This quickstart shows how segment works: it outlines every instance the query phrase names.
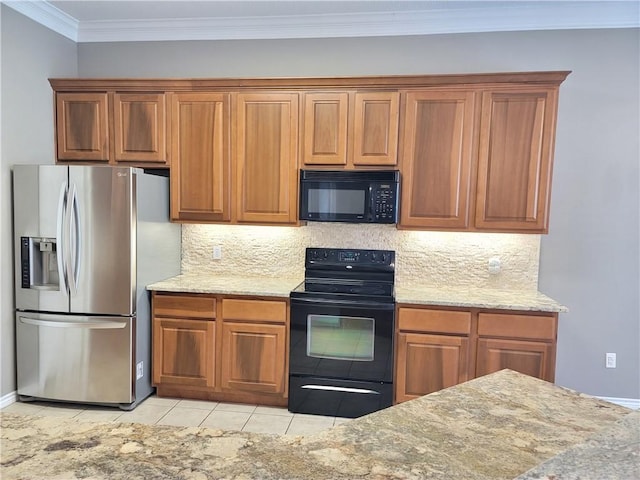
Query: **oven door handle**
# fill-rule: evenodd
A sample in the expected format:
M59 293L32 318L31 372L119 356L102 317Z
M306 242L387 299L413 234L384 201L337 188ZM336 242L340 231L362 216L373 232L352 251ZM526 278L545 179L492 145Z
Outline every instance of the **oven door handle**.
M370 394L380 395L380 392L374 391L375 390L357 388L347 387L331 386L323 385L307 384L300 387L304 389L326 391L343 392L347 393Z
M347 302L340 300L327 299L309 298L296 298L294 299L290 299L290 303L292 306L296 304L303 305L323 305L335 307L356 308L362 308L378 310L393 311L395 308L395 302L383 303L378 302L356 301Z

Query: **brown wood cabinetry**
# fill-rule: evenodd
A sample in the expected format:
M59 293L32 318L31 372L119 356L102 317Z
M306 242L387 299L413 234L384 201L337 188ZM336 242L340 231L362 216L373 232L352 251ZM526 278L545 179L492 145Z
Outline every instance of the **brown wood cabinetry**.
M187 385L212 388L215 384L215 333L216 301L212 297L168 294L166 295L153 295L153 382L157 385L162 384Z
M400 402L412 399L469 380L469 339L471 323L471 312L401 307L398 311L396 345L395 401Z
M231 217L231 171L229 141L230 127L230 109L229 94L221 93L176 93L171 95L171 155L174 160L171 172L171 220L200 222L215 221L229 221Z
M399 108L399 93L395 91L366 92L337 90L330 92L309 92L304 94L302 140L302 162L307 166L334 166L340 168L351 168L359 166L396 166L397 159Z
M223 319L221 365L221 387L227 389L278 394L284 395L286 380L286 329L287 307L284 301L268 301L225 299L223 303Z
M501 230L547 231L551 173L555 133L555 123L557 108L557 89L528 87L517 89L494 89L482 93L482 115L480 126L477 191L475 226L480 229Z
M202 294L180 294L164 292L153 292L153 381L158 390L158 395L272 405L286 405L288 365L287 332L288 314L287 301L283 299L262 299Z
M549 196L557 106L557 87L514 86L505 87L483 87L467 91L440 89L404 92L404 134L402 149L403 191L400 226L411 228L437 228L546 233L548 229Z
M395 382L395 403L401 402L506 368L549 381L554 381L557 322L557 313L539 313L494 312L475 309L459 310L405 305L397 309Z
M408 91L405 96L403 150L401 167L403 176L400 226L430 228L455 228L464 229L469 226L469 199L471 183L472 149L474 117L474 93L470 91Z
M480 313L478 317L478 342L476 376L482 376L506 368L549 381L553 381L555 376L555 360L557 325L557 316L539 316L516 314Z
M56 92L56 128L57 160L61 163L97 163L158 167L166 166L168 162L166 143L166 131L167 127L165 97L164 93L121 93L113 91L102 92Z
M270 224L297 224L297 164L298 118L298 93L288 93L254 92L237 94L235 117L235 163L236 173L235 192L237 221L242 223L246 222Z

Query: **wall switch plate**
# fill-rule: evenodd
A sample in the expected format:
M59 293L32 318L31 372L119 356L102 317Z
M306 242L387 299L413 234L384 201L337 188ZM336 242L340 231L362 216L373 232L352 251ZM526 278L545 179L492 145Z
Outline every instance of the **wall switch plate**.
M216 260L220 260L222 257L222 247L218 245L213 247L213 259Z
M138 379L142 378L144 374L143 361L140 361L136 366L136 379Z
M606 368L616 368L616 353L606 353L606 357L605 364Z

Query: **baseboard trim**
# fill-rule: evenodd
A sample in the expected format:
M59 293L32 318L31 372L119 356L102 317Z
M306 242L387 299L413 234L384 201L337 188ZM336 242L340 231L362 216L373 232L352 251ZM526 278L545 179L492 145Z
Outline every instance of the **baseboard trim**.
M640 409L640 399L625 398L607 397L596 397L602 400L612 403L625 407L636 410Z
M0 397L0 408L3 408L8 406L16 402L17 400L17 393L18 392L14 391L7 394L2 397Z

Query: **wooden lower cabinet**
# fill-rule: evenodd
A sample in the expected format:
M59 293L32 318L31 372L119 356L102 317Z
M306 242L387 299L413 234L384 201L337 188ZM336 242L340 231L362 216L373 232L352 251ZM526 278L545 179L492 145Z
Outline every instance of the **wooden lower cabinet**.
M557 313L493 311L476 309L456 310L410 306L399 306L397 312L395 382L395 403L403 402L481 376L506 368L552 382L555 376Z
M286 299L251 298L204 294L180 294L154 291L152 304L153 320L153 381L159 396L165 396L281 406L287 405L288 350L287 342L288 305Z

